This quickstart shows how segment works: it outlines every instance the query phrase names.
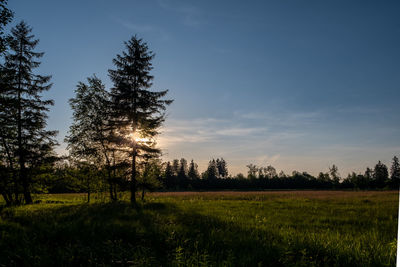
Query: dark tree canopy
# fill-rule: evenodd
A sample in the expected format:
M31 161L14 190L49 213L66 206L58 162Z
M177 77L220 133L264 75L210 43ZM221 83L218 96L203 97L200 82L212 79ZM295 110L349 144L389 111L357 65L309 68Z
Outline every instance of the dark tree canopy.
M6 50L7 44L7 36L5 36L4 29L7 24L12 21L13 16L13 12L6 7L8 1L6 0L0 0L0 54L1 54Z
M397 188L400 184L400 165L399 160L397 156L394 156L392 160L392 165L390 170L391 178L390 176L391 182L391 186Z
M76 160L85 162L90 165L94 165L101 166L106 168L107 178L109 185L110 198L113 200L117 199L115 179L115 173L111 170L115 167L116 157L115 148L113 144L113 129L107 124L110 118L111 112L109 100L109 93L106 91L105 86L100 79L94 75L87 79L87 83L79 82L75 91L76 97L69 100L73 113L73 122L69 130L69 135L64 139L68 144L70 155Z
M115 128L117 134L131 159L131 202L135 204L136 180L136 165L138 160L152 156L157 156L161 151L155 147L154 137L159 133L159 128L165 120L165 114L166 106L172 103L172 100L165 100L164 98L168 91L151 91L153 76L149 73L153 68L151 62L155 55L149 50L147 45L143 40L133 36L125 45L126 50L121 55L117 55L113 62L116 68L109 71L109 75L115 86L111 89L112 107L113 113L110 121L110 125Z
M5 85L2 89L2 117L13 114L13 117L8 119L6 132L4 140L8 142L7 146L14 149L13 153L18 162L19 174L19 179L22 185L23 194L26 203L31 203L32 199L30 193L30 179L29 174L35 168L47 161L54 160L53 148L57 144L54 137L58 132L46 130L48 106L53 105L53 100L43 100L41 94L51 88L50 80L51 76L45 76L37 74L33 71L41 65L38 59L42 57L44 53L35 52L34 50L38 42L31 33L32 29L23 21L11 30L11 34L9 44L9 49L5 56L5 61L2 71L3 82ZM5 110L9 114L3 114Z
M380 161L379 161L376 165L374 169L374 179L377 187L384 187L388 179L388 171L387 166Z

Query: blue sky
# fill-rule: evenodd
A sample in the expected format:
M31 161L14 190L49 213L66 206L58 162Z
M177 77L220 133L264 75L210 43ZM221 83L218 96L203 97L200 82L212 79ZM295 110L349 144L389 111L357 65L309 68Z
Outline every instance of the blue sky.
M110 87L107 70L113 68L112 59L123 50L123 42L135 34L144 39L156 55L154 62L154 90L170 89L170 98L176 100L168 110L168 117L159 140L166 160L183 157L196 160L202 172L211 157L224 157L231 173L246 172L246 165L252 163L265 166L270 164L290 174L293 170L307 171L313 174L328 170L329 165L336 164L343 177L350 171L364 171L367 166L373 167L379 159L389 165L393 156L400 154L400 124L399 111L400 65L400 3L395 1L182 1L161 0L157 1L100 0L82 1L19 0L10 2L9 6L15 13L13 24L23 19L31 26L36 37L40 39L38 50L45 52L39 73L53 75L53 88L45 95L55 100L55 105L51 110L48 128L59 130L60 153L65 153L64 139L71 121L71 111L67 100L74 96L75 85L95 73Z

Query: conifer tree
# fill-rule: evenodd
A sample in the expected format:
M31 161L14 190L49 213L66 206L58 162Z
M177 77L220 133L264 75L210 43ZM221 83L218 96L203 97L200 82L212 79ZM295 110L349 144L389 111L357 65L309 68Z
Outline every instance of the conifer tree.
M173 172L171 163L168 161L165 168L164 172L165 186L168 189L170 189L174 187L174 174Z
M218 171L215 159L212 159L209 163L208 167L206 171L206 175L207 179L212 181L217 179L218 177Z
M4 36L4 27L12 20L13 16L13 12L6 7L8 1L6 0L0 0L0 54L1 54L6 50L7 44L7 38L8 37Z
M390 170L391 176L391 184L393 188L396 187L398 187L400 182L400 165L399 160L397 156L394 156L392 161L392 165Z
M193 181L194 180L195 180L199 179L198 166L196 163L194 163L193 159L192 159L189 165L188 176L189 179Z
M384 187L388 179L388 171L387 166L379 161L376 165L374 169L374 177L375 183L377 187Z
M121 140L125 151L129 156L131 163L130 183L131 199L132 204L136 204L136 199L135 195L137 188L137 162L145 155L158 155L161 151L155 147L155 142L154 138L159 134L159 128L165 120L165 114L166 106L172 103L172 100L163 99L169 90L159 91L150 91L152 84L153 76L149 73L153 68L151 63L154 57L153 52L149 51L147 44L143 40L133 36L125 45L126 50L122 54L117 56L113 61L116 69L109 71L109 75L115 86L111 90L113 117L110 121L111 125L117 129L117 135Z
M179 169L177 177L179 187L181 188L179 189L184 189L186 188L188 184L187 177L187 160L183 158L181 158L180 162Z
M174 176L177 176L179 172L180 164L178 159L174 159L172 162L172 171Z
M30 192L30 171L44 162L48 160L54 160L53 148L57 144L53 137L58 133L55 131L49 131L45 129L46 125L47 113L49 110L48 106L53 104L53 100L42 100L41 92L51 89L50 80L51 76L36 75L34 71L41 63L37 60L42 57L44 53L35 52L34 50L38 42L31 33L32 29L24 22L20 22L16 27L11 30L10 43L10 49L6 53L2 76L5 76L8 85L2 88L2 95L7 97L4 104L11 114L15 115L14 119L8 122L9 131L16 135L10 141L10 147L15 147L14 155L16 156L18 165L18 180L22 187L25 203L32 203L32 198Z

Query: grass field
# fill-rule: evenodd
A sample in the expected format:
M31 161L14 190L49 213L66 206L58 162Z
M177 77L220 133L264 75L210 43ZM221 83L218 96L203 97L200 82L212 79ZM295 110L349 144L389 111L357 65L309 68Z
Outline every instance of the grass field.
M84 204L84 195L75 194L47 195L35 196L40 203L21 207L2 208L0 223L0 266L70 266L105 266L109 265L124 266L395 266L396 252L398 193L393 191L355 192L329 191L275 191L271 192L211 192L155 193L147 195L146 200L136 209L132 208L127 201L112 203L103 202L101 197L94 199L94 203Z

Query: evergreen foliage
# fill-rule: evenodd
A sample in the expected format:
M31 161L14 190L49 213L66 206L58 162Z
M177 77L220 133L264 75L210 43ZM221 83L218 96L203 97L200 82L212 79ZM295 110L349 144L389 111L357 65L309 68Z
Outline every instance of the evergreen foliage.
M392 160L392 165L390 171L391 176L390 179L391 187L394 188L398 188L400 184L400 165L399 160L397 156L394 156Z
M2 83L5 83L1 91L1 120L7 125L2 131L3 148L9 157L13 157L14 161L12 165L10 159L8 166L12 169L18 168L18 182L22 187L22 191L25 203L32 203L31 190L31 174L35 168L39 168L44 163L53 161L55 157L53 149L57 143L54 138L58 131L50 131L45 129L46 125L48 106L53 105L53 100L42 100L41 93L51 88L50 80L51 76L36 75L34 71L41 63L37 60L42 57L44 53L35 52L34 50L38 42L31 33L32 29L24 22L21 22L11 30L9 46L10 47L5 56L5 61L2 71Z
M4 52L7 48L7 36L5 36L4 27L9 23L10 23L13 17L13 12L6 7L8 1L6 0L0 0L0 54L4 53Z
M388 171L387 166L379 161L376 165L374 169L374 181L377 187L380 188L384 187L386 184L388 180Z
M134 205L136 201L135 195L137 188L137 161L149 156L157 157L160 153L160 149L156 148L154 139L159 132L159 128L165 120L165 107L173 102L164 98L168 91L150 91L152 84L153 77L150 73L153 67L151 62L155 56L149 49L147 45L143 40L133 36L125 45L126 50L121 55L117 55L113 62L116 69L109 69L109 75L115 86L111 89L112 117L110 120L110 125L119 131L115 133L121 141L118 143L124 146L123 151L128 154L131 161L131 170L130 181L131 201Z

